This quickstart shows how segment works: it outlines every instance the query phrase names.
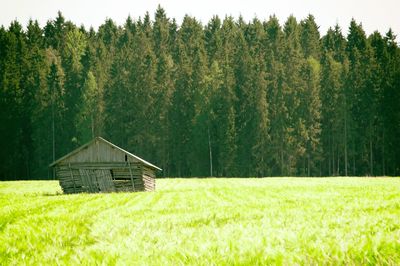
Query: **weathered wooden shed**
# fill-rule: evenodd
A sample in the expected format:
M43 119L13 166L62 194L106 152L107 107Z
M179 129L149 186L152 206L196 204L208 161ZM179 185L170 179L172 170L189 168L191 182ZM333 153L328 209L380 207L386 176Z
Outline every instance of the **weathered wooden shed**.
M162 169L154 165L123 149L100 137L98 137L57 160L49 166L54 168L56 177L59 181L64 193L76 193L87 192L94 193L105 192L140 191L151 191L155 190L155 172Z

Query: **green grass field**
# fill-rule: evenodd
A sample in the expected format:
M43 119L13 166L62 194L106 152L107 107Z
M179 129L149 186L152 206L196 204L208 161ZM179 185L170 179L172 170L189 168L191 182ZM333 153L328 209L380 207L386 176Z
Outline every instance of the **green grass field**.
M62 195L58 183L53 181L0 182L0 265L32 265L77 264L89 265L96 264L178 265L189 264L200 265L329 264L378 264L400 265L400 178L274 178L252 179L169 179L157 180L157 191L134 193Z

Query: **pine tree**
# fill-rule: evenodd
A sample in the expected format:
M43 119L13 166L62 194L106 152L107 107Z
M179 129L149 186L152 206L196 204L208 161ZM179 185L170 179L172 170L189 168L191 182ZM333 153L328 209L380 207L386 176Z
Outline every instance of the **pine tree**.
M398 165L400 165L400 149L398 143L400 143L400 133L399 135L400 127L397 121L400 121L400 108L398 102L400 95L399 91L400 69L400 53L399 48L396 42L396 37L390 29L384 38L385 42L385 50L386 50L383 61L384 63L385 83L383 87L383 97L381 107L385 115L384 120L384 131L383 139L384 143L383 160L383 175L399 175L400 171Z
M61 51L62 51L64 46L65 40L65 34L66 30L65 19L61 12L59 10L57 16L55 20L49 20L44 28L44 31L46 47L51 47L56 50Z
M302 168L302 174L309 176L313 173L317 172L316 164L319 160L320 154L319 146L321 129L320 128L321 104L319 94L320 96L320 66L319 62L320 54L320 37L317 25L313 16L309 15L305 20L301 21L300 26L300 41L302 48L302 53L306 60L302 70L303 78L306 84L303 90L301 90L298 96L300 104L298 114L302 123L298 124L301 128L300 133L301 142L305 143L305 151L297 168Z
M85 78L83 75L83 69L81 59L86 49L86 44L87 46L85 35L76 28L74 28L66 33L65 40L65 47L62 56L62 64L65 74L65 81L64 86L65 90L64 101L66 111L64 123L65 129L65 133L64 137L65 141L64 147L62 147L63 153L66 153L84 143L79 134L77 126L79 119L79 114L83 108L82 104L83 100L82 96L83 86Z
M250 123L251 127L247 137L252 140L251 149L252 159L250 165L254 172L253 174L259 176L263 176L271 174L267 166L270 143L269 129L270 125L268 109L269 101L267 94L267 76L266 71L264 43L266 39L266 35L262 24L259 20L255 19L248 27L246 32L251 60L250 68L251 86L250 95L251 102L246 111L251 116Z
M29 21L26 30L15 20L7 29L0 25L0 123L8 126L0 128L0 179L33 178L52 178L47 164L95 136L103 135L115 143L163 167L163 175L174 176L356 175L398 175L400 171L400 104L400 51L394 33L390 29L384 37L376 31L367 38L361 24L351 21L346 39L337 24L321 38L315 18L310 14L299 23L291 15L282 28L274 15L262 24L257 18L246 23L241 16L236 21L231 17L220 18L215 16L204 26L194 18L186 16L180 25L173 19L168 18L163 8L158 6L153 21L148 12L136 21L129 16L121 27L108 18L97 30L84 28L66 20L60 12L41 29L37 21Z
M332 175L337 175L341 174L347 176L349 172L348 145L349 127L351 102L347 98L347 92L346 87L348 72L348 61L345 52L345 47L346 43L344 38L338 25L336 25L334 30L329 28L327 35L322 38L323 48L323 54L321 62L322 66L321 94L322 108L322 128L321 139L325 165L323 174Z
M65 104L64 99L65 91L63 87L63 78L62 73L60 69L61 67L54 62L51 63L49 74L47 78L49 93L50 102L48 103L51 109L51 128L52 150L52 161L59 157L63 154L62 148L65 143L62 138L64 135L63 133L65 129L63 123L66 119Z
M215 15L205 27L204 31L205 39L205 45L207 53L207 55L209 59L209 64L214 64L215 59L216 60L220 60L222 50L221 48L222 44L221 35L221 21L219 17Z
M171 107L172 100L172 96L174 89L174 76L175 68L170 43L171 24L165 13L164 9L159 6L156 11L153 32L154 51L157 62L156 70L155 93L154 97L155 117L153 133L157 139L153 146L158 147L155 161L160 162L164 176L169 174L169 170L168 166L170 161L169 149L168 144L171 140L169 123L169 111Z
M245 37L245 32L248 25L239 17L238 28L235 38L234 46L235 50L235 59L234 63L235 69L235 93L236 97L235 106L235 113L236 115L235 122L237 134L237 154L235 163L238 167L238 175L243 176L249 176L254 172L251 165L253 159L251 147L252 147L252 138L248 135L252 130L250 121L252 118L252 114L250 113L250 109L253 104L254 97L251 97L252 91L252 68L252 62L249 50L249 47Z
M272 175L285 175L286 171L285 167L286 163L286 146L289 142L289 108L285 98L287 93L283 78L284 78L283 51L283 32L278 20L275 16L271 16L264 26L267 35L266 38L266 52L265 57L267 77L267 94L270 101L268 113L270 118L270 128L269 133L271 140L271 152L269 162L270 171Z
M285 144L286 157L286 161L285 165L288 167L284 173L290 175L295 174L296 166L298 159L304 156L306 149L305 144L305 140L307 137L307 133L305 129L305 122L301 110L306 103L301 99L305 86L304 81L300 75L304 62L299 39L299 27L296 20L293 16L290 16L285 23L284 28L284 40L283 63L285 64L284 73L284 78L283 82L285 103L288 108L288 121L286 125L289 134L288 140Z
M367 78L365 69L368 67L367 62L368 58L366 53L367 45L366 37L361 25L352 20L350 24L348 39L346 50L349 60L349 72L346 87L347 91L345 93L350 113L348 123L349 148L349 153L352 166L352 173L356 175L363 174L367 174L368 154L366 148L367 138L365 128L367 128L367 122L363 113L367 112L360 103L363 100L362 97L363 92L366 88L366 80Z
M300 36L300 40L303 52L305 58L312 57L317 60L319 60L320 56L321 49L320 46L320 33L319 33L317 24L316 24L314 16L310 14L311 15L308 15L306 19L302 20L300 23L301 31Z
M2 125L7 125L7 127L1 127L0 132L1 136L0 145L1 146L0 157L2 161L1 170L2 179L15 179L22 174L19 170L19 166L16 162L22 159L20 152L21 129L20 124L21 100L23 89L21 86L22 75L21 71L23 60L21 52L25 51L25 44L21 25L17 22L12 22L7 32L3 32L1 38L1 53L2 63L0 71L1 75L0 80L1 89L0 94L0 121Z
M44 46L43 32L37 21L29 21L26 34L27 47L29 51L28 58L29 63L27 64L25 81L24 82L28 90L25 96L24 110L26 118L25 127L27 127L26 142L28 152L28 165L30 178L46 178L48 175L47 165L51 162L51 157L47 156L49 151L50 143L48 142L47 133L43 133L41 112L43 101L40 97L42 91L47 89L47 81L46 79L48 67L47 68Z
M137 27L138 29L137 34L133 36L132 43L133 49L130 49L128 44L124 50L126 54L131 54L131 61L128 59L127 69L129 78L128 90L126 96L129 102L128 106L133 106L127 113L127 147L131 147L131 150L135 152L140 156L152 158L156 156L157 140L157 129L156 122L158 118L156 103L157 94L156 89L157 67L156 55L153 50L152 37L147 24L151 23L145 18L144 23L141 25L139 20Z
M301 131L305 132L305 147L306 149L304 158L303 174L308 176L321 174L318 168L321 154L320 144L321 124L321 111L320 88L320 74L321 70L320 63L312 57L309 57L303 70L303 76L306 82L306 87L301 96L301 100L303 103L301 106L302 118L304 122L304 129Z
M375 89L374 104L373 106L374 108L373 114L374 118L375 142L376 142L374 147L370 147L370 158L371 174L378 175L383 175L384 173L383 164L384 166L383 158L385 157L383 153L384 149L384 111L382 107L384 93L385 81L384 67L385 67L384 59L386 56L386 50L385 43L384 39L379 32L375 31L368 39L370 45L373 52L373 56L372 54L374 60L373 69L369 69L371 70L370 74L373 79L372 83Z
M197 163L193 150L194 148L194 141L193 127L196 116L200 113L202 101L202 96L206 90L206 85L207 63L205 53L202 28L201 24L189 16L185 16L178 34L176 57L176 62L179 66L176 70L176 77L175 90L172 96L171 123L172 133L171 133L173 149L171 149L172 159L175 163L171 166L172 170L179 176L191 174L193 165Z
M97 136L99 136L101 120L102 108L102 103L101 105L102 97L98 89L96 81L94 76L91 71L89 71L85 80L83 87L82 98L83 102L78 119L78 129L79 135L82 139L82 142L86 143Z
M127 106L135 107L134 103L130 103L129 100L132 96L128 97L130 75L128 67L133 60L132 54L125 49L115 52L115 59L110 69L109 77L105 85L104 92L104 129L106 137L118 145L126 147L128 140L127 138L128 134L127 126L129 121L128 114L134 111L130 108L127 113Z
M214 107L216 118L216 123L218 126L215 133L217 146L215 156L217 175L224 176L235 171L234 166L236 151L236 136L235 113L234 102L235 104L236 96L234 91L235 85L235 79L233 66L234 54L234 48L233 44L235 39L235 34L236 28L232 17L228 17L224 19L221 29L221 47L220 64L223 81L215 96L216 98Z
M341 77L343 73L343 68L341 64L334 59L331 52L325 52L322 58L321 85L321 101L323 106L321 115L322 121L322 128L321 139L325 161L328 165L322 168L329 170L322 173L329 175L333 175L337 174L337 160L337 154L343 152L343 156L345 152L343 149L337 149L342 146L338 144L342 142L342 136L344 128L342 122L346 123L346 118L343 116L344 112L343 108L345 108L344 102L345 98L342 92L342 81Z

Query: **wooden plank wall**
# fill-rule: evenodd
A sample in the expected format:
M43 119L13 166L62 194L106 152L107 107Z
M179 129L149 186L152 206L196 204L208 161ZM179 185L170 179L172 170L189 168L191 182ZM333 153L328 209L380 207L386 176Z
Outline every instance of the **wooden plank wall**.
M91 193L106 192L148 191L154 191L155 187L155 177L154 170L146 167L139 163L131 163L129 169L129 165L125 163L70 163L66 164L61 164L56 167L56 174L64 193L68 194L73 193L78 193L87 192Z
M145 191L154 191L155 189L155 174L154 170L151 169L147 167L143 166L143 170L142 174L143 178L144 186Z
M100 140L96 140L94 143L74 154L63 160L62 163L69 163L90 162L125 162L125 153L118 149ZM135 163L140 161L136 160L129 155L127 156L130 161Z
M77 193L88 192L87 188L85 187L81 178L80 177L79 169L71 169L67 167L69 166L65 166L61 167L57 167L56 170L56 175L59 180L61 188L62 188L63 192L68 194L73 193Z

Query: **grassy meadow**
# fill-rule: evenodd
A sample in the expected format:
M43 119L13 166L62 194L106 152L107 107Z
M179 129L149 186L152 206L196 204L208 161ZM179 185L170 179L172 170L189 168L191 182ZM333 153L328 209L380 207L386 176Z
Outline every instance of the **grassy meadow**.
M347 264L363 264L400 265L400 178L288 178L211 179L157 179L156 192L63 195L57 181L34 181L0 182L0 265L94 265L187 265L265 265L322 264L326 265Z

